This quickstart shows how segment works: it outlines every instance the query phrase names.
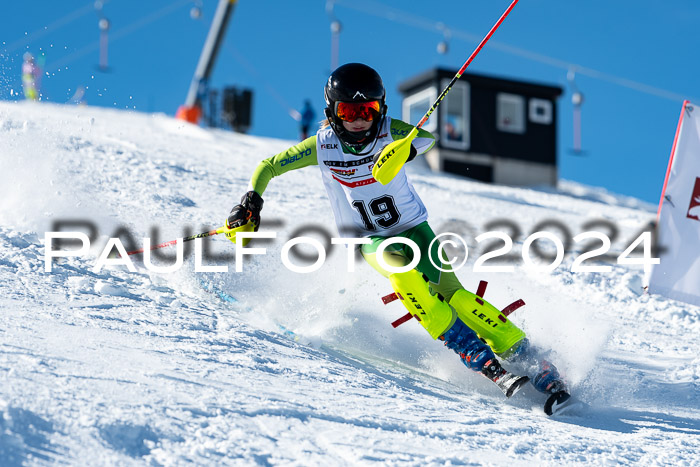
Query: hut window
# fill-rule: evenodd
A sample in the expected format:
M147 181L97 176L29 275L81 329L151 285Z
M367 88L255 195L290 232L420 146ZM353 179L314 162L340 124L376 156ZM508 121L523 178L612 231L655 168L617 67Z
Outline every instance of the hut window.
M521 134L525 133L525 100L523 96L503 93L499 93L496 97L497 102L496 117L497 120L496 125L498 130L505 132Z
M416 93L408 96L403 100L402 109L402 119L407 122L413 125L417 125L421 119L429 109L437 97L437 92L434 87L430 87ZM436 117L434 112L422 128L428 131L434 131L436 128Z
M470 90L468 82L457 82L446 96L441 108L440 123L441 127L440 138L441 145L445 147L464 150L468 149L470 145L469 120L469 106ZM449 80L444 80L441 87L443 88L449 84Z
M535 123L548 125L551 124L553 119L552 102L544 99L533 98L529 100L529 120Z

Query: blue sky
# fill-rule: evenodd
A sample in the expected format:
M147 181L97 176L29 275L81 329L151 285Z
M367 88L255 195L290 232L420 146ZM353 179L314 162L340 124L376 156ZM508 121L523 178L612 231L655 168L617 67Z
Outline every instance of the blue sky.
M560 177L626 194L654 203L658 202L683 98L700 104L700 62L696 60L700 39L693 32L700 17L700 5L696 1L522 0L467 71L563 86L566 90L559 102L559 157ZM86 87L87 104L172 115L184 100L218 0L104 0L103 14L111 21L108 73L99 72L99 40L98 17L93 1L6 1L0 21L0 100L19 100L21 56L26 51L46 56L42 89L46 102L66 103L79 85ZM331 68L330 19L326 0L310 1L266 0L238 0L210 85L216 88L229 85L253 88L254 96L252 135L296 139L299 125L289 115L289 110L300 108L305 98L310 98L320 118L323 105L322 88ZM336 0L332 12L341 23L339 63L358 61L372 65L384 77L390 114L400 117L399 83L434 66L458 69L509 4L508 0L473 1L447 0L431 3L415 0ZM584 96L582 111L582 156L569 153L573 145L571 92L566 72L576 66L575 83ZM436 52L445 27L451 31L448 54ZM202 19L191 19L190 10L201 5Z

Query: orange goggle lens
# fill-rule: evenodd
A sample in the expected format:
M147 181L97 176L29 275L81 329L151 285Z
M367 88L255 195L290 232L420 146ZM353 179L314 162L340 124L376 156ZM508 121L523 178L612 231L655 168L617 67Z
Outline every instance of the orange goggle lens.
M335 112L338 118L344 121L352 122L360 118L366 121L372 121L380 115L380 109L381 107L379 101L372 101L370 102L359 102L355 103L341 102L336 102L336 107Z

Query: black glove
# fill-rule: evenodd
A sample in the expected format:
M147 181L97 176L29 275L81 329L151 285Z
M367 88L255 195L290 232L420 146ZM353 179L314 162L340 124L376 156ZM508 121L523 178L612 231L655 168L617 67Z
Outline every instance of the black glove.
M409 162L413 160L417 155L417 151L415 147L411 144L409 156L407 160L407 162ZM377 162L381 155L381 154L386 146L383 146L373 157L373 163L375 166Z
M241 198L241 203L233 207L226 221L226 227L230 229L236 228L245 225L250 221L254 224L254 231L258 230L261 220L260 215L263 205L263 200L261 196L254 191L249 191Z

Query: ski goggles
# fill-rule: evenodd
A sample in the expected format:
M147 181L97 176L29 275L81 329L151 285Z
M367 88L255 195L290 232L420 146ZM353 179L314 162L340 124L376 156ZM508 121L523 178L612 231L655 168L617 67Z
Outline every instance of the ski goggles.
M335 115L342 120L348 122L352 122L360 118L366 121L372 121L380 115L381 106L379 101L371 101L369 102L336 102L335 107Z

